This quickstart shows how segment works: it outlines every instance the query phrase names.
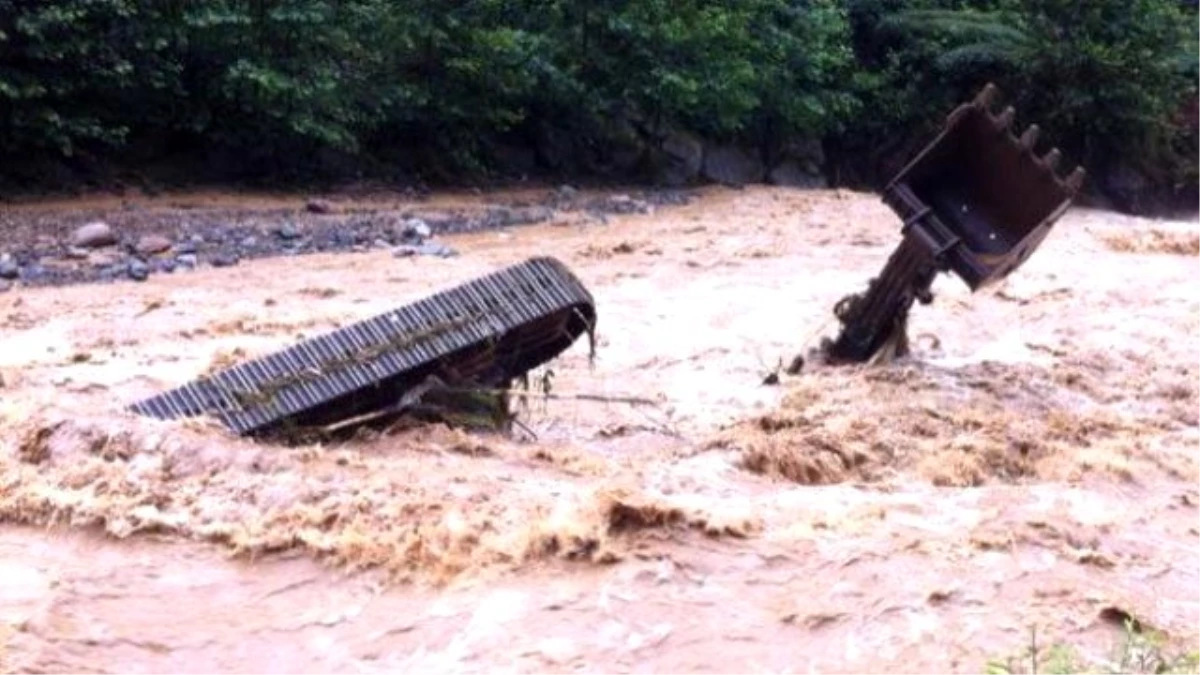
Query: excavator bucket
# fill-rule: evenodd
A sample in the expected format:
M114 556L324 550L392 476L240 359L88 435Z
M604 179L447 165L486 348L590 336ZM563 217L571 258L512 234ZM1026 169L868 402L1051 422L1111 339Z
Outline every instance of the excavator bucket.
M883 199L917 235L922 238L936 256L943 257L943 269L953 270L974 292L1006 277L1037 248L1080 189L1085 172L1080 166L1064 181L1055 172L1061 155L1056 147L1041 156L1034 153L1039 134L1038 125L1030 125L1018 138L1010 131L1016 112L1010 105L997 115L991 111L999 91L990 82L972 101L956 108L948 117L943 129L885 188Z
M847 296L833 309L843 328L835 340L825 342L824 353L833 362L869 362L889 344L901 355L907 350L904 334L908 313L914 300L932 302L931 284L939 271L954 271L974 292L1005 278L1028 259L1078 193L1086 174L1081 166L1063 180L1055 170L1062 154L1055 148L1040 156L1034 153L1040 129L1032 124L1018 138L1011 130L1016 112L1010 105L998 114L992 113L998 90L990 82L973 100L952 110L941 132L887 184L881 199L903 220L902 240L865 293Z

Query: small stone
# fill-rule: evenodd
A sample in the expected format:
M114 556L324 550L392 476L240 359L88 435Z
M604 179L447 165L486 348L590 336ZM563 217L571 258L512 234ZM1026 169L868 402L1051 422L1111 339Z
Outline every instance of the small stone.
M252 235L248 236L241 240L240 246L245 249L253 249L258 243L258 238Z
M212 266L220 268L234 266L238 264L239 258L234 254L223 252L213 257L211 261Z
M544 207L525 207L521 208L501 208L491 211L488 215L489 225L505 227L537 224L548 220L553 217L554 213L552 209Z
M651 210L649 204L644 201L633 198L626 194L619 194L608 197L601 197L588 204L589 211L622 215L627 214L645 214Z
M114 245L117 243L117 237L115 232L108 224L101 221L96 221L84 225L76 229L71 235L70 242L72 246L88 248L95 248Z
M0 279L11 280L19 278L20 274L20 266L12 258L9 254L0 255Z
M400 236L402 240L413 240L422 241L432 236L432 230L424 220L417 218L409 218L404 221L401 227Z
M293 240L300 237L300 231L293 223L287 222L277 229L277 233L280 238L286 240Z
M90 256L90 252L83 248L73 246L69 246L63 256L65 259L76 260L88 260Z
M174 248L175 252L181 254L193 254L197 252L197 243L191 239L188 239L177 244Z
M395 257L410 257L416 255L432 256L445 258L457 256L458 252L445 245L437 242L430 241L417 245L401 245L392 250Z
M305 207L308 212L315 214L328 214L333 211L333 207L331 203L322 199L314 199L308 201Z
M181 266L189 268L195 268L198 263L198 257L193 253L184 253L186 254L181 254L176 257L176 262Z
M427 255L446 258L453 257L458 255L457 251L439 242L430 241L422 244L419 248L422 255Z
M134 250L139 254L144 255L152 255L162 253L171 249L173 244L172 240L165 236L152 234L140 237L134 245Z
M165 259L160 259L155 261L153 268L157 271L168 273L173 273L176 268L177 264L175 260L169 258Z
M150 273L150 267L144 262L138 259L134 259L128 264L127 273L130 278L136 281L145 281L148 277Z
M387 240L380 238L376 238L372 243L373 248L388 248L391 244Z
M202 235L198 234L194 234L189 237L190 242L197 245L205 243L205 239Z
M418 219L422 221L429 227L432 232L442 232L461 231L465 229L470 229L468 226L472 218L463 215L446 212L432 211L423 211Z
M95 267L100 267L113 266L120 262L122 256L119 251L113 249L92 252L88 257L88 263Z
M21 270L20 275L23 280L30 281L34 281L46 276L47 269L36 262L32 262Z

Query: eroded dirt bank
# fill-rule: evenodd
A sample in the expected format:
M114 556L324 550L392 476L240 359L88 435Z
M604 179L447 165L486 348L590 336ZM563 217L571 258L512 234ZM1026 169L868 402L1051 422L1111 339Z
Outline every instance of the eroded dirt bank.
M1078 209L1068 215L1035 257L999 289L972 296L952 277L938 279L935 304L915 310L911 359L875 368L812 369L775 387L760 385L764 375L832 330L830 307L876 273L897 239L898 223L873 195L752 188L708 191L688 205L632 214L446 237L459 258L396 258L383 251L270 259L134 283L9 291L0 302L0 551L0 666L21 671L223 672L474 671L947 671L970 672L1027 648L1031 624L1093 663L1112 654L1122 612L1170 636L1174 651L1193 649L1200 618L1197 335L1200 304L1197 224L1138 220ZM199 422L160 423L120 413L123 404L237 359L266 352L536 254L554 254L569 265L596 296L600 319L597 359L580 343L552 364L555 391L652 398L657 406L533 400L523 419L539 438L508 440L433 427L331 447L259 446Z

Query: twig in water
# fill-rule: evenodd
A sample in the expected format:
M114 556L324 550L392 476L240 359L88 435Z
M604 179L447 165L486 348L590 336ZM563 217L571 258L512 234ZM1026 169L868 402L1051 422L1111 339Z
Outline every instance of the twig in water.
M383 408L351 417L320 428L323 434L331 434L343 429L379 419L402 412L412 407L432 389L445 386L443 381L436 376L431 375L411 390L405 393L397 403Z
M608 396L595 394L556 394L518 390L509 388L449 387L439 378L430 375L423 382L404 394L400 401L392 405L345 419L322 427L320 431L325 434L331 434L344 429L402 413L415 407L428 392L435 390L451 394L460 393L516 396L523 399L536 398L562 400L576 400L609 403L621 403L636 406L656 406L659 402L651 399L636 397ZM517 424L536 441L538 435L513 417L511 421Z
M557 400L579 400L609 403L621 403L633 405L659 405L657 400L635 397L608 396L593 394L557 394L514 391L509 390L508 394L526 397L540 397ZM496 390L497 393L502 393L506 390Z

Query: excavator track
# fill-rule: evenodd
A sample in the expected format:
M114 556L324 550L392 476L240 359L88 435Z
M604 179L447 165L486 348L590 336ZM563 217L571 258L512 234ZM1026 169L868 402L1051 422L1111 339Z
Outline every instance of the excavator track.
M593 297L563 263L551 257L537 257L443 291L394 310L305 341L278 352L236 365L133 404L130 411L163 420L210 415L239 435L261 435L288 425L323 425L391 405L432 376L449 385L501 386L561 354L586 332L594 345L596 314Z

